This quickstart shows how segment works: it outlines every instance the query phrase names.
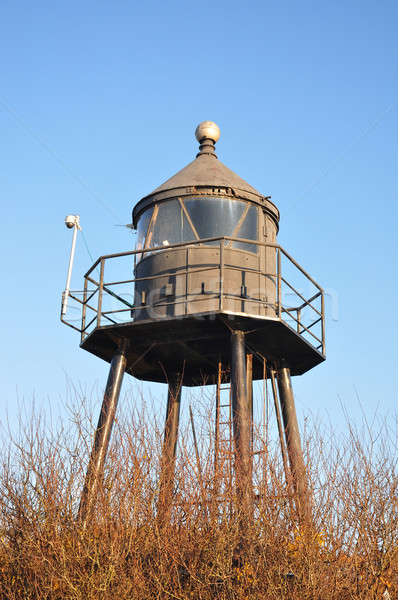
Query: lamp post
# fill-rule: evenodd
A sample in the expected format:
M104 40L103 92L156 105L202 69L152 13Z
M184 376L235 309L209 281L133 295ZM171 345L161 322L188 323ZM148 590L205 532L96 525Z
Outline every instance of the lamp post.
M61 318L66 315L67 309L68 300L70 289L70 284L72 272L75 250L77 234L77 229L81 230L79 223L79 215L68 215L65 219L65 224L68 229L73 229L73 233L71 249L68 270L65 290L62 295Z

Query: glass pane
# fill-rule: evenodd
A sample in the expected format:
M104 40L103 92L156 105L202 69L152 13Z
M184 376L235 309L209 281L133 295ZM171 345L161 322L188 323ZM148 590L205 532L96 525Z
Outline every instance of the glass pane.
M257 207L251 206L248 211L236 235L237 238L247 239L256 241L258 236L257 217L258 212ZM232 247L244 250L251 252L257 252L257 245L240 242L233 242Z
M211 198L205 197L203 198L195 198L185 199L184 202L186 209L198 234L201 239L211 237L232 236L246 206L245 202L223 198Z
M173 244L191 241L196 239L191 227L186 217L183 212L178 200L172 200L159 205L159 211L153 229L153 234L146 244L146 247L165 246Z
M140 218L137 227L137 238L136 249L152 247L166 247L171 244L189 242L197 239L195 234L178 200L173 200L162 203L145 211ZM224 198L203 197L184 199L184 205L200 239L211 237L232 236L248 204L247 202ZM248 210L235 236L241 238L257 241L257 207L251 205ZM231 247L257 253L257 245L233 241ZM137 261L141 260L142 255L136 255Z
M143 246L149 224L153 211L153 206L152 208L144 212L141 216L138 223L137 227L137 231L136 250L141 249Z

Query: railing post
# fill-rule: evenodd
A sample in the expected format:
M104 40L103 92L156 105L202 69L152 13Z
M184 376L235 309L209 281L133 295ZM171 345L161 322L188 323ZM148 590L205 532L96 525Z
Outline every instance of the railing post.
M185 315L189 314L188 313L188 292L190 292L190 278L188 270L189 270L189 248L187 247L185 252L186 258L186 265L185 269L186 273L185 278ZM178 274L176 277L176 282L177 280Z
M278 246L277 253L277 265L278 287L278 317L281 318L282 310L282 300L281 279L281 252L279 247Z
M86 276L84 282L83 303L82 313L81 332L81 344L84 340L85 336L86 316L86 312L87 308L86 305L87 301L88 283L87 277Z
M322 290L321 295L321 316L322 314L321 321L321 330L322 348L322 352L324 356L325 354L325 313L324 298L324 294Z
M102 300L103 292L104 274L105 262L103 258L101 259L100 276L99 290L98 295L99 293L98 301L97 322L97 327L99 327L101 323Z
M220 295L219 310L221 311L223 310L224 300L223 298L224 294L224 239L220 240Z

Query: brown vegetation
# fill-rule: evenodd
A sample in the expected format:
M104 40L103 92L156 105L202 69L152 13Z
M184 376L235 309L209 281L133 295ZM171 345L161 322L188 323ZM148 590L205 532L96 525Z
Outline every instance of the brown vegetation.
M16 437L5 436L1 467L0 544L0 597L8 600L37 599L210 599L309 599L381 599L387 588L390 598L398 598L398 514L396 434L386 422L355 432L349 425L346 437L333 435L319 425L313 425L305 440L306 458L312 493L315 528L298 527L292 514L276 440L264 444L258 435L254 477L256 496L254 522L243 531L239 530L239 512L234 506L230 483L221 475L215 482L211 433L203 417L201 467L200 477L189 429L180 432L173 511L170 524L159 523L156 512L163 428L156 426L154 415L148 416L144 401L138 408L126 408L115 426L103 484L94 517L84 527L75 520L92 438L93 429L82 408L85 403L81 399L67 424L48 429L41 417L32 417Z

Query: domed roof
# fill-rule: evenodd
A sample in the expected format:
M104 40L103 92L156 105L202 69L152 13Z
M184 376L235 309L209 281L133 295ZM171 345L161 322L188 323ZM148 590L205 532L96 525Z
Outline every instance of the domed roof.
M163 191L184 187L200 187L200 186L232 188L236 191L247 193L262 197L260 193L220 161L214 153L199 153L193 161L156 189L149 195L151 196Z
M215 153L214 145L220 135L218 125L208 121L198 125L195 134L200 143L199 152L194 160L137 203L133 211L133 221L135 225L139 214L152 203L172 197L190 195L197 193L212 195L226 194L247 199L266 206L279 217L279 213L276 207L270 202L269 197L265 197L220 161Z

